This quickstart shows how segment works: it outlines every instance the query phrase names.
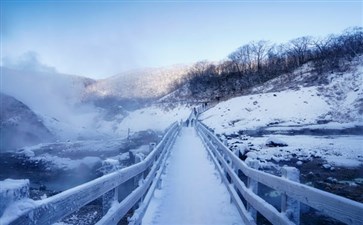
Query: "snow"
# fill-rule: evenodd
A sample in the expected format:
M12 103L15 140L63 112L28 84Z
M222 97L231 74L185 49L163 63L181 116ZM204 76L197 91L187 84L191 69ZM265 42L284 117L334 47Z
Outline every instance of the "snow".
M9 205L4 212L0 219L1 224L8 224L23 214L24 212L34 208L39 205L39 201L35 201L27 198L20 201L17 201Z
M289 125L288 123L284 123L279 126L267 127L266 130L274 131L281 130L290 130L295 131L305 129L333 129L331 130L338 129L336 130L342 129L353 128L359 126L363 126L363 123L361 122L354 122L342 123L334 122L330 122L326 124L321 124L301 125L293 125L287 126Z
M156 190L144 217L143 224L243 224L236 208L230 201L230 197L226 188L220 179L212 161L208 159L208 154L198 136L193 128L183 128L179 137L174 146L166 169L166 173L162 180L162 190Z
M294 136L280 135L266 135L262 137L252 137L245 141L247 142L253 147L248 154L249 158L258 159L262 161L276 160L274 161L288 160L295 158L302 162L296 163L301 165L304 161L311 160L315 157L320 157L332 166L356 167L362 165L363 165L363 153L362 148L363 144L363 140L361 136L329 136L331 137L321 136L295 135ZM272 137L282 140L288 144L288 146L282 147L268 147L265 144L267 140ZM228 140L228 143L232 143L236 140Z
M289 145L285 142L275 137L271 137L267 139L266 142L266 146L274 147L278 146L280 147L287 146Z
M29 149L26 149L26 148L20 152L25 156L31 158L29 157L34 157L35 155L34 151L33 151ZM38 146L37 144L36 146Z
M293 124L314 124L319 117L320 116L328 113L330 108L328 104L319 96L317 90L313 87L308 88L303 88L299 91L287 90L287 91L271 93L250 95L234 98L218 104L204 113L200 118L205 124L215 129L216 133L230 133L242 129L255 129L260 127L264 127L271 123L289 122Z
M12 179L6 179L2 181L0 181L0 193L2 193L6 191L8 194L8 190L18 189L25 186L29 185L29 180L27 179L16 180Z
M315 157L320 157L332 166L356 167L363 165L363 136L350 136L336 135L322 136L296 135L292 136L280 135L291 131L316 130L322 133L329 130L341 130L362 127L363 123L362 108L361 104L363 97L363 57L357 59L355 63L348 72L325 74L320 76L326 76L328 83L314 86L303 85L305 77L307 81L317 75L310 72L310 65L306 65L297 72L303 74L298 76L288 85L283 77L277 78L253 90L255 94L233 98L219 103L212 108L201 114L199 118L209 127L226 140L225 135L232 139L227 141L231 147L247 143L251 151L246 156L263 161L274 160L278 162L295 158L299 161L296 165L301 165L307 160L311 160ZM265 145L268 138L277 138L290 145L286 147L269 148ZM264 137L250 137L241 135L241 131L261 131ZM278 88L278 84L285 82L282 86ZM272 132L281 134L272 136Z
M27 179L16 180L12 179L6 179L2 181L0 181L0 215L2 215L4 211L7 207L15 202L29 197L29 180Z
M42 161L48 163L51 168L52 169L71 170L79 168L81 166L87 166L88 168L92 168L97 165L101 163L101 159L99 157L89 156L85 157L81 159L73 159L55 156L47 153L39 156L29 158L30 161Z
M307 64L297 70L292 81L287 83L288 78L284 75L251 90L255 94L233 98L218 104L214 107L202 114L201 118L206 125L215 129L216 133L232 133L242 129L249 130L273 125L270 129L284 129L281 127L294 126L309 128L340 129L347 127L361 126L363 122L362 110L363 88L363 57L358 57L349 64L350 69L345 73L338 72L319 75L326 78L328 84L315 84L315 86L308 86L304 80L312 80L318 76L311 71L311 65ZM316 124L322 120L326 120L327 124Z
M136 159L137 157L137 162L140 161L144 160L146 156L150 153L150 149L149 145L143 145L141 146L137 149L130 150L130 151L135 157Z
M29 199L29 180L27 179L16 180L12 179L6 179L0 182L0 216L1 214L0 220L0 224L6 224L18 215L20 215L23 210L33 206L35 202Z
M111 139L107 139L96 140L74 141L61 142L51 143L44 143L23 148L19 152L31 157L40 153L37 153L42 151L47 150L46 152L57 154L75 154L87 152L90 153L98 152L100 153L118 151L121 146L126 142L125 139Z
M116 132L121 135L126 135L128 131L128 127L132 132L151 129L157 131L164 131L171 124L176 121L185 120L189 115L191 109L187 107L182 105L172 108L168 109L163 106L154 105L149 107L140 109L130 113L120 124Z
M106 96L115 96L121 98L152 98L159 97L168 93L172 88L175 83L185 78L190 65L184 65L180 64L162 68L148 68L129 71L101 80L96 81L95 83L87 87L87 95Z

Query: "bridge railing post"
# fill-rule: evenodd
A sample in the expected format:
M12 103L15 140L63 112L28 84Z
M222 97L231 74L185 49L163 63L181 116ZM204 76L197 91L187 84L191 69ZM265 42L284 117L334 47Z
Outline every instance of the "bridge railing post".
M0 181L0 215L3 215L3 213L9 205L10 205L14 202L19 201L26 198L29 198L29 191L30 183L28 179L15 180L13 179L6 179L2 181ZM1 217L0 220L1 221Z
M106 214L111 207L113 201L118 200L118 187L116 188L111 190L102 195L102 209L103 215L107 215ZM104 175L115 171L116 169L115 165L111 165L113 164L106 162L108 161L104 161L102 167L102 172Z
M300 202L294 199L287 196L286 193L282 193L281 198L281 212L286 214L287 217L293 222L298 225L300 224ZM300 177L300 172L297 168L285 166L281 168L282 176L283 177L292 181L299 182L300 182L299 175Z
M133 178L134 180L134 188L132 189L135 189L141 185L142 185L142 183L144 179L144 174L145 170L144 172L138 175L137 175ZM134 163L136 164L142 161L143 159L140 155L136 155L135 153L135 161ZM143 200L144 199L140 199L140 201L134 205L133 210L136 210L139 206L139 205Z
M258 193L258 182L253 179L250 177L248 177L247 180L247 189L248 187L251 191L257 195ZM247 209L248 211L251 215L254 220L257 221L257 213L256 209L254 209L247 201ZM260 166L258 160L249 160L251 161L247 161L247 165L252 168L258 170Z

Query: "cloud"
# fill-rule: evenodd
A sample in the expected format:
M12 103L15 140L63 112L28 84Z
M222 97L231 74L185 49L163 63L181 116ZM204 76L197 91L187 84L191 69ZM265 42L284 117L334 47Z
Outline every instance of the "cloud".
M2 66L5 67L12 69L20 70L24 71L41 72L53 73L57 72L56 68L54 67L49 66L40 62L38 53L33 51L29 51L25 53L24 53L20 56L16 58L6 57L2 58Z

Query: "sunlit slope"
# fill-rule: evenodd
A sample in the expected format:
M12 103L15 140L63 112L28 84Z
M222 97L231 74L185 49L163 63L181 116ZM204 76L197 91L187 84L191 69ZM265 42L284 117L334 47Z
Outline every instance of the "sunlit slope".
M342 73L337 72L324 75L324 82L314 82L308 83L308 80L318 79L317 75L310 74L308 66L301 68L298 72L302 74L287 83L286 76L279 77L251 90L253 94L234 98L220 103L214 107L202 114L201 119L208 125L216 129L221 133L228 132L228 133L240 130L279 126L279 127L296 126L319 126L323 128L336 128L338 129L351 126L362 125L363 121L363 58L359 58L357 64L353 65L349 71Z

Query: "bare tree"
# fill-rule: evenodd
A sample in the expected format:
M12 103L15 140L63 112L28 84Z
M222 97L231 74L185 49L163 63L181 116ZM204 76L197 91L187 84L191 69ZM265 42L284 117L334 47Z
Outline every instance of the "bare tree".
M323 38L318 38L312 39L313 49L315 53L317 58L324 57L326 56L329 50L329 48L334 38L334 36L332 35L327 36L329 37Z
M345 69L343 60L349 60L363 54L363 27L354 27L346 30L341 35L331 35L323 39L314 39L308 36L297 38L292 40L285 44L275 45L271 44L267 41L251 42L238 48L227 57L229 59L217 64L213 64L206 61L202 61L195 64L189 73L189 82L192 93L196 96L202 96L207 99L215 96L234 95L256 85L284 74L295 74L291 72L308 61L312 61L316 72L321 73L328 71L339 70L343 71Z
M352 56L355 57L359 55L359 53L363 51L363 28L361 27L353 27L346 29L340 37L342 40L342 44L343 44L345 48L344 51L348 53Z
M237 71L240 75L242 75L252 68L253 64L251 57L252 50L250 45L248 44L242 46L235 51L231 53L228 57L233 63Z
M271 48L271 44L267 41L262 40L257 42L252 42L250 43L251 53L254 63L255 63L257 72L261 69L263 62L266 58Z
M202 76L206 74L206 72L210 66L212 64L205 60L204 61L200 61L196 63L190 68L189 73L190 77L195 77Z
M297 66L299 66L304 63L305 63L308 57L310 52L310 48L312 45L312 38L308 36L304 36L304 37L297 38L292 40L289 42L291 51L296 60Z

